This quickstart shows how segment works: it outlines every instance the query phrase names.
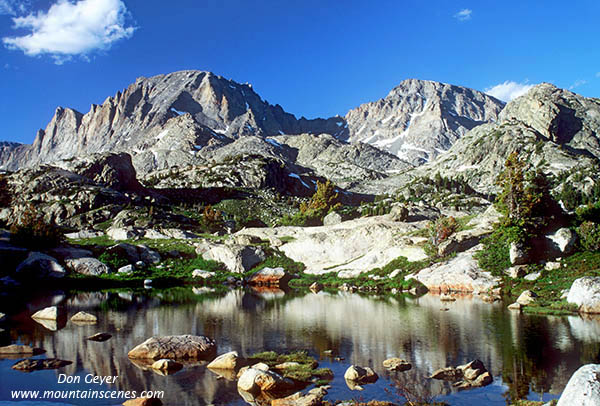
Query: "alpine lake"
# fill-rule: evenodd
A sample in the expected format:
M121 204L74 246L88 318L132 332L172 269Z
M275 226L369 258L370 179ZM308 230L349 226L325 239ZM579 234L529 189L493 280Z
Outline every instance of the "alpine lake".
M168 405L244 405L248 402L238 393L236 382L206 369L207 362L190 363L177 373L165 376L132 361L127 356L128 351L151 336L187 334L204 335L215 340L218 354L236 350L242 357L263 351L289 352L303 350L318 360L319 367L330 368L335 375L325 399L333 402L343 400L362 402L377 400L404 404L408 393L411 399L444 402L452 406L478 405L509 405L512 399L548 400L558 398L570 377L582 364L600 362L600 317L530 315L508 310L503 302L485 303L476 297L458 296L454 302L441 302L440 296L429 294L419 297L407 295L382 296L333 291L324 292L238 289L216 292L209 288L176 287L172 288L90 292L42 292L21 301L13 300L11 321L1 325L0 345L25 344L47 351L33 359L56 358L72 361L71 365L55 370L45 370L28 373L10 369L20 358L0 359L0 405L120 405L125 399L77 399L16 402L11 393L16 390L39 390L164 391L163 404ZM495 379L486 387L459 391L448 382L428 378L435 369L463 364L475 359L481 360ZM380 377L375 383L363 385L360 391L350 389L343 376L349 365L370 366ZM30 317L37 309L57 305L62 315L57 322L38 323ZM389 372L382 365L383 360L398 356L412 363L412 369L401 372ZM68 319L79 310L98 316L98 324L77 325ZM99 332L110 333L112 338L103 342L90 341L85 338Z

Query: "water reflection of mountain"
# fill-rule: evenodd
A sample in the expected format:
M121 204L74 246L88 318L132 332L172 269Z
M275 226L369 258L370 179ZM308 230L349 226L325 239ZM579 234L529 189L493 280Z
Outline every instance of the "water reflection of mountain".
M61 301L61 305L71 314L83 309L95 309L101 322L95 326L77 326L69 322L59 331L51 332L24 318L17 338L46 349L49 355L75 361L63 372L71 374L83 369L98 375L120 375L115 390L164 390L181 405L190 405L240 402L234 383L218 379L202 366L187 369L173 376L163 377L136 367L126 357L128 350L152 335L203 334L216 339L221 353L234 349L245 355L264 349L283 351L306 349L317 354L329 349L346 358L345 363L371 366L381 375L390 377L381 366L383 359L394 356L404 357L413 363L413 370L392 375L404 385L427 395L451 392L449 385L425 379L434 369L467 362L475 358L481 359L495 377L502 375L511 392L521 394L531 386L540 391L558 393L563 389L569 377L582 363L598 362L600 321L591 319L530 316L507 312L501 303L491 304L468 298L459 298L456 302L442 303L437 296L427 295L418 299L365 297L355 294L312 294L304 295L258 294L241 291L231 291L223 296L197 302L188 300L176 305L160 297L149 298L101 293L75 295ZM112 339L101 344L83 339L99 330L114 334Z

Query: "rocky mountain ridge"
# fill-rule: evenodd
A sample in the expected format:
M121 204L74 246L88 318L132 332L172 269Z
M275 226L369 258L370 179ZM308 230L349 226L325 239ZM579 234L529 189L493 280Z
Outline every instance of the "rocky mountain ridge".
M383 99L362 105L348 112L345 117L348 124L350 142L367 143L396 155L400 158L417 165L430 161L448 149L462 136L468 131L481 124L496 121L504 103L490 96L472 89L437 82L413 79L409 79L402 82Z
M563 183L567 181L580 189L587 191L598 181L598 169L600 165L600 99L587 98L547 83L543 83L534 87L527 93L510 102L500 114L497 122L482 125L473 129L460 139L444 154L434 161L415 170L412 176L432 176L437 173L447 177L462 177L477 191L494 194L497 190L495 179L502 170L509 155L514 152L527 163L527 169L540 169L546 174L564 178Z
M182 71L148 78L139 78L124 91L106 99L101 105L92 105L88 113L83 114L72 109L59 107L45 130L40 130L31 146L11 144L0 145L0 169L9 170L95 153L110 152L126 152L131 154L137 173L144 174L177 166L201 165L224 154L220 149L240 138L249 137L267 138L281 135L328 134L341 141L337 143L344 151L365 149L360 144L368 144L399 157L391 166L391 170L398 171L423 163L447 148L467 130L480 123L496 120L503 103L474 90L429 81L407 80L391 91L385 99L363 105L349 112L346 116L310 120L287 113L278 105L272 106L265 101L247 84L239 84L208 72ZM368 153L375 159L366 165L363 158L361 167L378 166L377 160L390 161L390 157L371 148ZM316 162L302 161L310 167L324 167L321 159ZM354 147L341 146L347 141L360 146ZM243 150L251 154L257 151Z
M344 122L342 118L319 119L310 120L303 118L297 119L277 105L273 106L265 101L247 84L239 84L208 72L196 71L181 71L149 78L139 78L124 91L106 99L102 105L92 105L88 113L83 114L72 109L59 107L45 130L40 130L31 146L8 145L3 148L0 164L1 168L11 170L26 166L100 152L130 152L134 157L134 163L139 170L163 169L181 162L194 162L192 153L211 142L226 143L240 137L254 135L263 137L286 133L295 134L306 132L319 133L325 132L340 134L344 131Z

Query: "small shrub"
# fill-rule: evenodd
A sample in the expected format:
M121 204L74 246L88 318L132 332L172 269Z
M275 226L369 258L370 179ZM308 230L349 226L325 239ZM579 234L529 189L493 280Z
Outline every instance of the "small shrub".
M116 253L112 253L105 251L97 259L115 271L129 263L127 259L119 257Z
M427 254L431 256L437 256L437 248L441 243L447 239L458 230L459 225L454 217L450 216L451 217L444 217L440 218L434 222L430 222L427 227L429 239L428 243L425 248Z
M587 251L595 251L600 250L600 225L589 221L585 221L576 229L580 239L580 244L583 249Z
M222 216L222 212L220 210L216 210L210 205L204 207L203 212L202 219L201 221L204 228L211 232L221 230L224 224Z
M497 226L492 234L482 241L484 248L475 254L475 257L478 261L480 267L485 270L490 272L494 275L501 276L504 270L509 268L511 265L509 251L510 253L510 243L523 240L523 230L517 226Z

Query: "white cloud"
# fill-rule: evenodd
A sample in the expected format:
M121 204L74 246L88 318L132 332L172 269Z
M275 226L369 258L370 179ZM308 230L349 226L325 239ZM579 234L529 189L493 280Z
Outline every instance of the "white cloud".
M507 102L512 100L517 97L521 96L531 89L535 85L524 83L517 83L513 81L504 81L506 82L485 89L485 93L486 93L503 101Z
M576 88L586 84L588 83L587 80L576 80L569 88L569 90L572 90Z
M31 0L0 0L0 15L11 15L24 14L30 6Z
M76 55L80 55L84 57L97 50L106 50L117 40L129 38L133 35L135 28L130 26L126 27L125 21L128 14L125 4L120 0L80 0L74 4L67 0L59 0L46 12L39 11L26 16L13 18L14 28L31 30L30 34L17 37L6 37L2 39L7 48L22 50L26 55L33 56L47 54L52 56L58 65ZM0 0L1 3L8 0Z
M459 21L463 21L470 20L472 16L472 10L470 9L463 9L452 16L455 18L459 20Z
M0 0L0 15L12 15L16 14L15 7L13 3L13 1L5 0Z

